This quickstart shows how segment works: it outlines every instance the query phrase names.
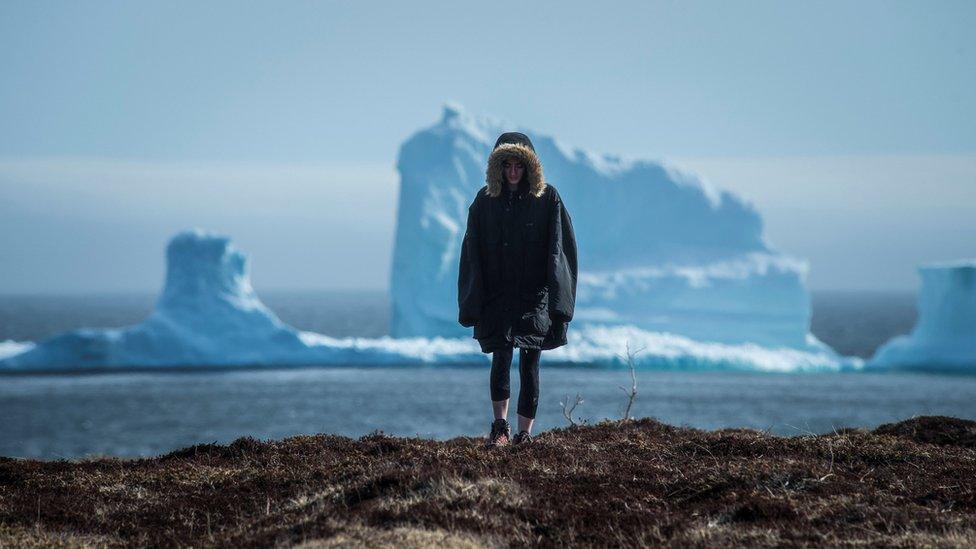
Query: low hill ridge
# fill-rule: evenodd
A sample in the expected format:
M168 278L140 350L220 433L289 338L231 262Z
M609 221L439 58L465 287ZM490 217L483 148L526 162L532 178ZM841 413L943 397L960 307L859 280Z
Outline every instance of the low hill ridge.
M126 545L263 546L275 545L358 546L656 545L663 544L720 546L797 544L976 545L976 422L944 417L923 417L868 430L847 428L830 434L780 437L748 429L700 430L672 426L650 419L565 428L542 433L526 446L485 449L481 438L461 437L445 441L390 437L377 433L357 439L331 435L298 436L276 441L241 438L228 445L196 445L154 458L129 460L102 458L74 461L0 460L0 545Z

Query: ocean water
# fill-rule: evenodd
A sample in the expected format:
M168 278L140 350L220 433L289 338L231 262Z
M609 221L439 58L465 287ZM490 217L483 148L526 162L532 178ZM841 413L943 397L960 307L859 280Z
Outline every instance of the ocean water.
M0 455L53 459L102 454L123 456L154 455L196 443L226 443L244 435L276 439L296 434L335 433L356 437L378 430L390 434L439 438L486 434L491 418L487 368L313 368L297 370L213 371L198 373L142 373L71 376L24 376L0 378ZM870 427L924 413L976 418L976 379L917 375L700 373L639 372L634 416L652 416L668 423L702 428L751 427L785 435L825 432L844 426ZM583 400L571 417L592 423L605 418L619 418L628 399L618 386L630 384L629 374L623 371L547 368L542 363L536 431L567 425L560 400L580 394ZM518 374L512 370L512 397L518 396ZM513 401L509 420L516 419Z
M0 455L52 459L95 455L140 456L155 455L196 443L229 442L238 437L278 438L303 433L335 433L356 437L378 430L391 434L440 438L486 433L490 419L487 363L485 367L325 368L76 375L0 376ZM917 415L940 414L976 419L976 378L907 374L790 374L638 372L638 395L632 414L700 428L751 427L785 435L824 432L841 427L871 427ZM72 328L125 326L140 321L151 311L155 296L138 294L85 296L0 296L0 339L37 341ZM813 293L812 332L843 354L867 357L889 337L910 331L915 319L913 294L858 293ZM388 333L388 302L381 292L261 292L262 299L285 321L301 329L337 336L379 337ZM627 400L619 387L630 383L628 372L547 367L543 356L537 431L567 424L560 401L579 392L584 400L573 418L590 422L619 417ZM512 370L512 421L519 374Z

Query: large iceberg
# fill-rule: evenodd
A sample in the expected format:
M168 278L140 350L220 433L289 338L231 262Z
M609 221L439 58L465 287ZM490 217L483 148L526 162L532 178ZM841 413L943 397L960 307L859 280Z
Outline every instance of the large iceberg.
M579 251L579 284L573 330L585 325L626 326L698 340L728 344L751 344L830 353L829 349L809 334L810 300L805 284L806 262L779 254L764 242L761 216L748 204L729 192L716 190L697 177L661 163L642 160L630 161L566 147L554 138L518 128L530 136L543 163L547 180L558 188L573 218ZM517 128L493 118L471 116L457 105L447 104L438 123L411 136L400 148L398 163L401 181L391 282L392 315L391 332L394 337L470 336L470 330L457 323L457 263L469 204L485 182L485 163L497 135Z
M868 363L868 369L887 369L976 373L976 260L934 264L921 267L919 271L922 282L918 300L918 320L911 334L894 338L879 348Z

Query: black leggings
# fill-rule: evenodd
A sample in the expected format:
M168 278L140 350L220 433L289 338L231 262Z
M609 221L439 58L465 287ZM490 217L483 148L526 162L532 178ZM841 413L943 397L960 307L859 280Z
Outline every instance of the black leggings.
M541 354L541 349L520 349L519 359L520 381L520 387L517 413L523 417L534 419L536 414L539 392L539 365ZM490 382L491 400L496 401L502 401L510 398L510 372L513 355L513 346L497 350L492 353L492 364L490 376Z

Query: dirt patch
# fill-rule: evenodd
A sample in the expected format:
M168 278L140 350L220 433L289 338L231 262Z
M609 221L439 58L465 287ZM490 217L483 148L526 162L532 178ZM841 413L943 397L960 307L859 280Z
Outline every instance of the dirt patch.
M891 424L885 424L875 429L874 433L889 435L908 439L916 442L932 444L976 448L976 422L962 419L942 416L925 416Z
M353 547L388 548L395 549L409 547L449 547L461 549L470 549L488 547L505 547L503 543L466 534L453 533L449 531L407 527L396 527L391 529L357 526L348 527L338 534L329 539L321 540L310 540L296 545L301 549L317 549Z

